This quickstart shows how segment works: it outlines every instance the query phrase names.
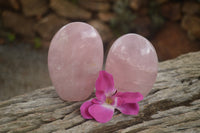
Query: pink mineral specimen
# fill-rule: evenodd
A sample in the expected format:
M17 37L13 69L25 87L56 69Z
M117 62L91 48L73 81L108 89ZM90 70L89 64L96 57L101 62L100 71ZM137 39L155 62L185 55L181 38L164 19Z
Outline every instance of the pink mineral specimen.
M148 40L141 36L136 34L127 34L117 39L112 46L108 54L106 65L106 71L112 74L114 78L115 83L115 87L118 91L127 92L139 92L144 96L146 96L150 91L151 90L156 79L158 66L158 61L156 52L154 48L150 42Z
M77 101L84 100L90 96L94 89L96 80L99 72L102 68L103 60L103 46L101 37L93 27L85 23L79 22L75 22L67 25L61 28L52 39L48 55L48 65L50 77L58 95L64 100L71 101Z

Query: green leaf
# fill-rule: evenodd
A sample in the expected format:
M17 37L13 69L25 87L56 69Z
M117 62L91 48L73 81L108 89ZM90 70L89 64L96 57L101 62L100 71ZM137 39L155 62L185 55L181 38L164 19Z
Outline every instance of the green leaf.
M39 48L42 46L41 39L37 37L34 39L34 47L38 49Z
M13 42L16 38L15 34L11 33L7 33L7 38L9 42Z

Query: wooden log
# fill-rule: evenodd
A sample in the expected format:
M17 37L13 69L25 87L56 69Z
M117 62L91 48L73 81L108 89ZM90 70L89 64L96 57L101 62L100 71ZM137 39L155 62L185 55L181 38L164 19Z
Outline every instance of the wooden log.
M36 90L30 93L24 95L18 96L6 101L0 102L0 132L36 132L40 133L53 132L57 133L76 132L76 133L87 132L91 133L98 132L100 133L105 132L111 132L122 133L129 132L150 133L175 132L177 133L200 132L200 52L196 52L183 55L175 59L159 63L159 70L157 80L151 92L144 100L140 102L140 112L138 116L130 116L124 115L117 111L111 121L105 124L99 123L93 120L86 120L81 117L79 108L82 102L65 102L59 99L53 87L50 87Z

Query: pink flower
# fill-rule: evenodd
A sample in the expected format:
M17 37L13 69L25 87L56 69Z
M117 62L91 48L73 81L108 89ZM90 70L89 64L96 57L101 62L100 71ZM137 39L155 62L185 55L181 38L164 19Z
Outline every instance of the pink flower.
M101 123L105 123L111 120L114 113L115 108L122 112L123 114L130 115L137 115L139 111L139 106L137 102L141 101L143 98L143 96L138 92L117 92L117 91L114 87L114 83L112 75L108 73L105 71L100 71L99 76L96 82L96 98L89 100L83 103L80 109L82 117L86 119L94 119L99 122Z

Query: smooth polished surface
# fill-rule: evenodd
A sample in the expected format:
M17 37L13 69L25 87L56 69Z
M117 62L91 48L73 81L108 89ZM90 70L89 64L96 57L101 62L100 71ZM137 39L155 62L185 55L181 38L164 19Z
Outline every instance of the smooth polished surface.
M58 94L63 100L73 101L77 101L84 100L90 96L94 89L96 80L99 72L102 68L103 60L103 46L101 38L95 29L91 26L85 23L79 22L75 22L67 25L61 28L52 39L49 51L48 58L48 63L49 71L52 82L55 87Z
M112 74L114 79L115 84L115 88L119 91L126 92L139 92L144 96L146 96L150 91L151 90L156 79L158 66L158 61L156 52L154 48L150 42L148 40L141 36L136 34L126 34L116 40L109 51L106 63L106 71Z

